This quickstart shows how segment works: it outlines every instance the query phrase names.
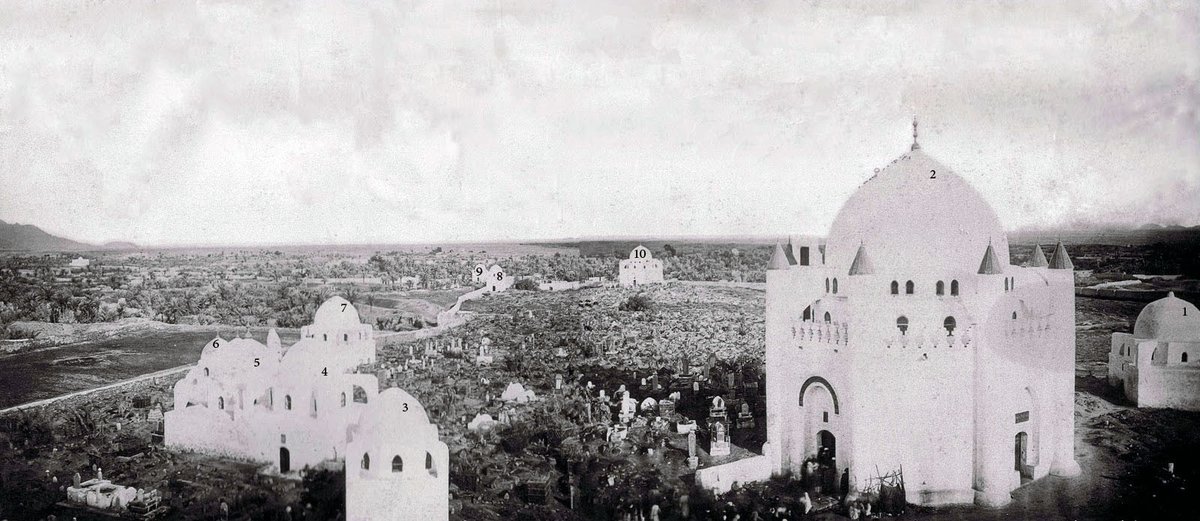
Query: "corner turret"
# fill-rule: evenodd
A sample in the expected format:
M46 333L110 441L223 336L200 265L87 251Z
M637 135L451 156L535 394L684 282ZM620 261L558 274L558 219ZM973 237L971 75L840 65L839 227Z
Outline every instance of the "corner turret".
M1031 267L1039 267L1043 268L1049 266L1044 252L1039 244L1035 246L1031 262Z
M788 257L783 247L778 243L776 243L772 256L769 262L768 269L771 270L789 269L790 264L787 258Z
M986 250L978 271L978 274L985 275L1003 274L1002 266L991 243L989 243Z
M1068 255L1064 245L1060 240L1057 244L1049 262L1049 269L1058 269L1073 270L1073 264Z
M865 275L874 273L874 269L873 264L867 254L864 244L860 244L849 270L848 274L852 276L857 275Z

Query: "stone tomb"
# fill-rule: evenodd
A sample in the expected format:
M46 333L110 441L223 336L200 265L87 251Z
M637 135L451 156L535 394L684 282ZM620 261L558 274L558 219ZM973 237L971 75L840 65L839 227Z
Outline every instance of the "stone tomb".
M709 455L713 457L728 456L731 450L727 428L725 422L721 421L715 421L710 423L709 427L710 441Z
M754 428L755 424L754 416L748 403L742 402L737 418L737 428L742 429L750 429Z

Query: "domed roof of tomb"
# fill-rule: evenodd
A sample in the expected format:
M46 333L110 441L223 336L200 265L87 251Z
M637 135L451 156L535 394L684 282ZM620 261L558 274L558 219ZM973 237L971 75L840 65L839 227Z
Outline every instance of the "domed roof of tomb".
M408 441L414 438L420 438L431 426L426 411L417 399L402 389L395 387L391 387L381 392L372 401L371 406L362 413L359 432L369 437L378 438L389 438Z
M870 249L877 273L934 274L977 271L981 256L991 244L1002 265L1008 265L1009 249L1007 237L993 209L973 187L948 168L917 148L898 158L864 183L843 205L831 227L826 250L827 263L841 270L848 270L861 244Z
M1168 296L1150 303L1140 313L1135 323L1134 332L1134 337L1138 339L1151 339L1163 342L1193 342L1200 341L1200 312L1195 305L1176 297L1172 291Z
M316 375L324 370L326 374L321 376L344 372L345 361L336 350L331 350L327 343L312 339L302 339L285 350L281 358L280 362L283 373L295 377L299 375Z
M333 296L324 302L316 311L312 325L320 329L353 329L362 325L358 312L350 302L339 296Z

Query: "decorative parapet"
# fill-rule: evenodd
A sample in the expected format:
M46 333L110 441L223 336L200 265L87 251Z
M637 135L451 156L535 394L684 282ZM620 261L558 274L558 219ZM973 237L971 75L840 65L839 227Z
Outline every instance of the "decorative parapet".
M792 328L792 337L794 342L799 342L802 349L806 343L821 343L835 345L846 345L849 340L847 324L838 322L818 322L810 320L797 322Z
M893 334L883 339L886 348L962 348L971 347L974 335L974 327L968 327L961 330L956 330L953 334L949 334L945 328L921 328L915 329L911 327L902 335L898 330Z

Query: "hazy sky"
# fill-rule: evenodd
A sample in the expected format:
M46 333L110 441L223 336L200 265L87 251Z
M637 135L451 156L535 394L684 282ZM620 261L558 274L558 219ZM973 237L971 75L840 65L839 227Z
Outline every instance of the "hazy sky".
M456 2L83 2L71 0L0 3L0 217L85 241L129 240L149 245L530 239L604 235L824 234L841 204L860 183L910 146L912 114L919 114L922 147L981 190L1008 228L1104 223L1200 225L1200 17L1195 3L1075 2L1056 7L975 2L908 2L850 9L833 2L474 1Z

